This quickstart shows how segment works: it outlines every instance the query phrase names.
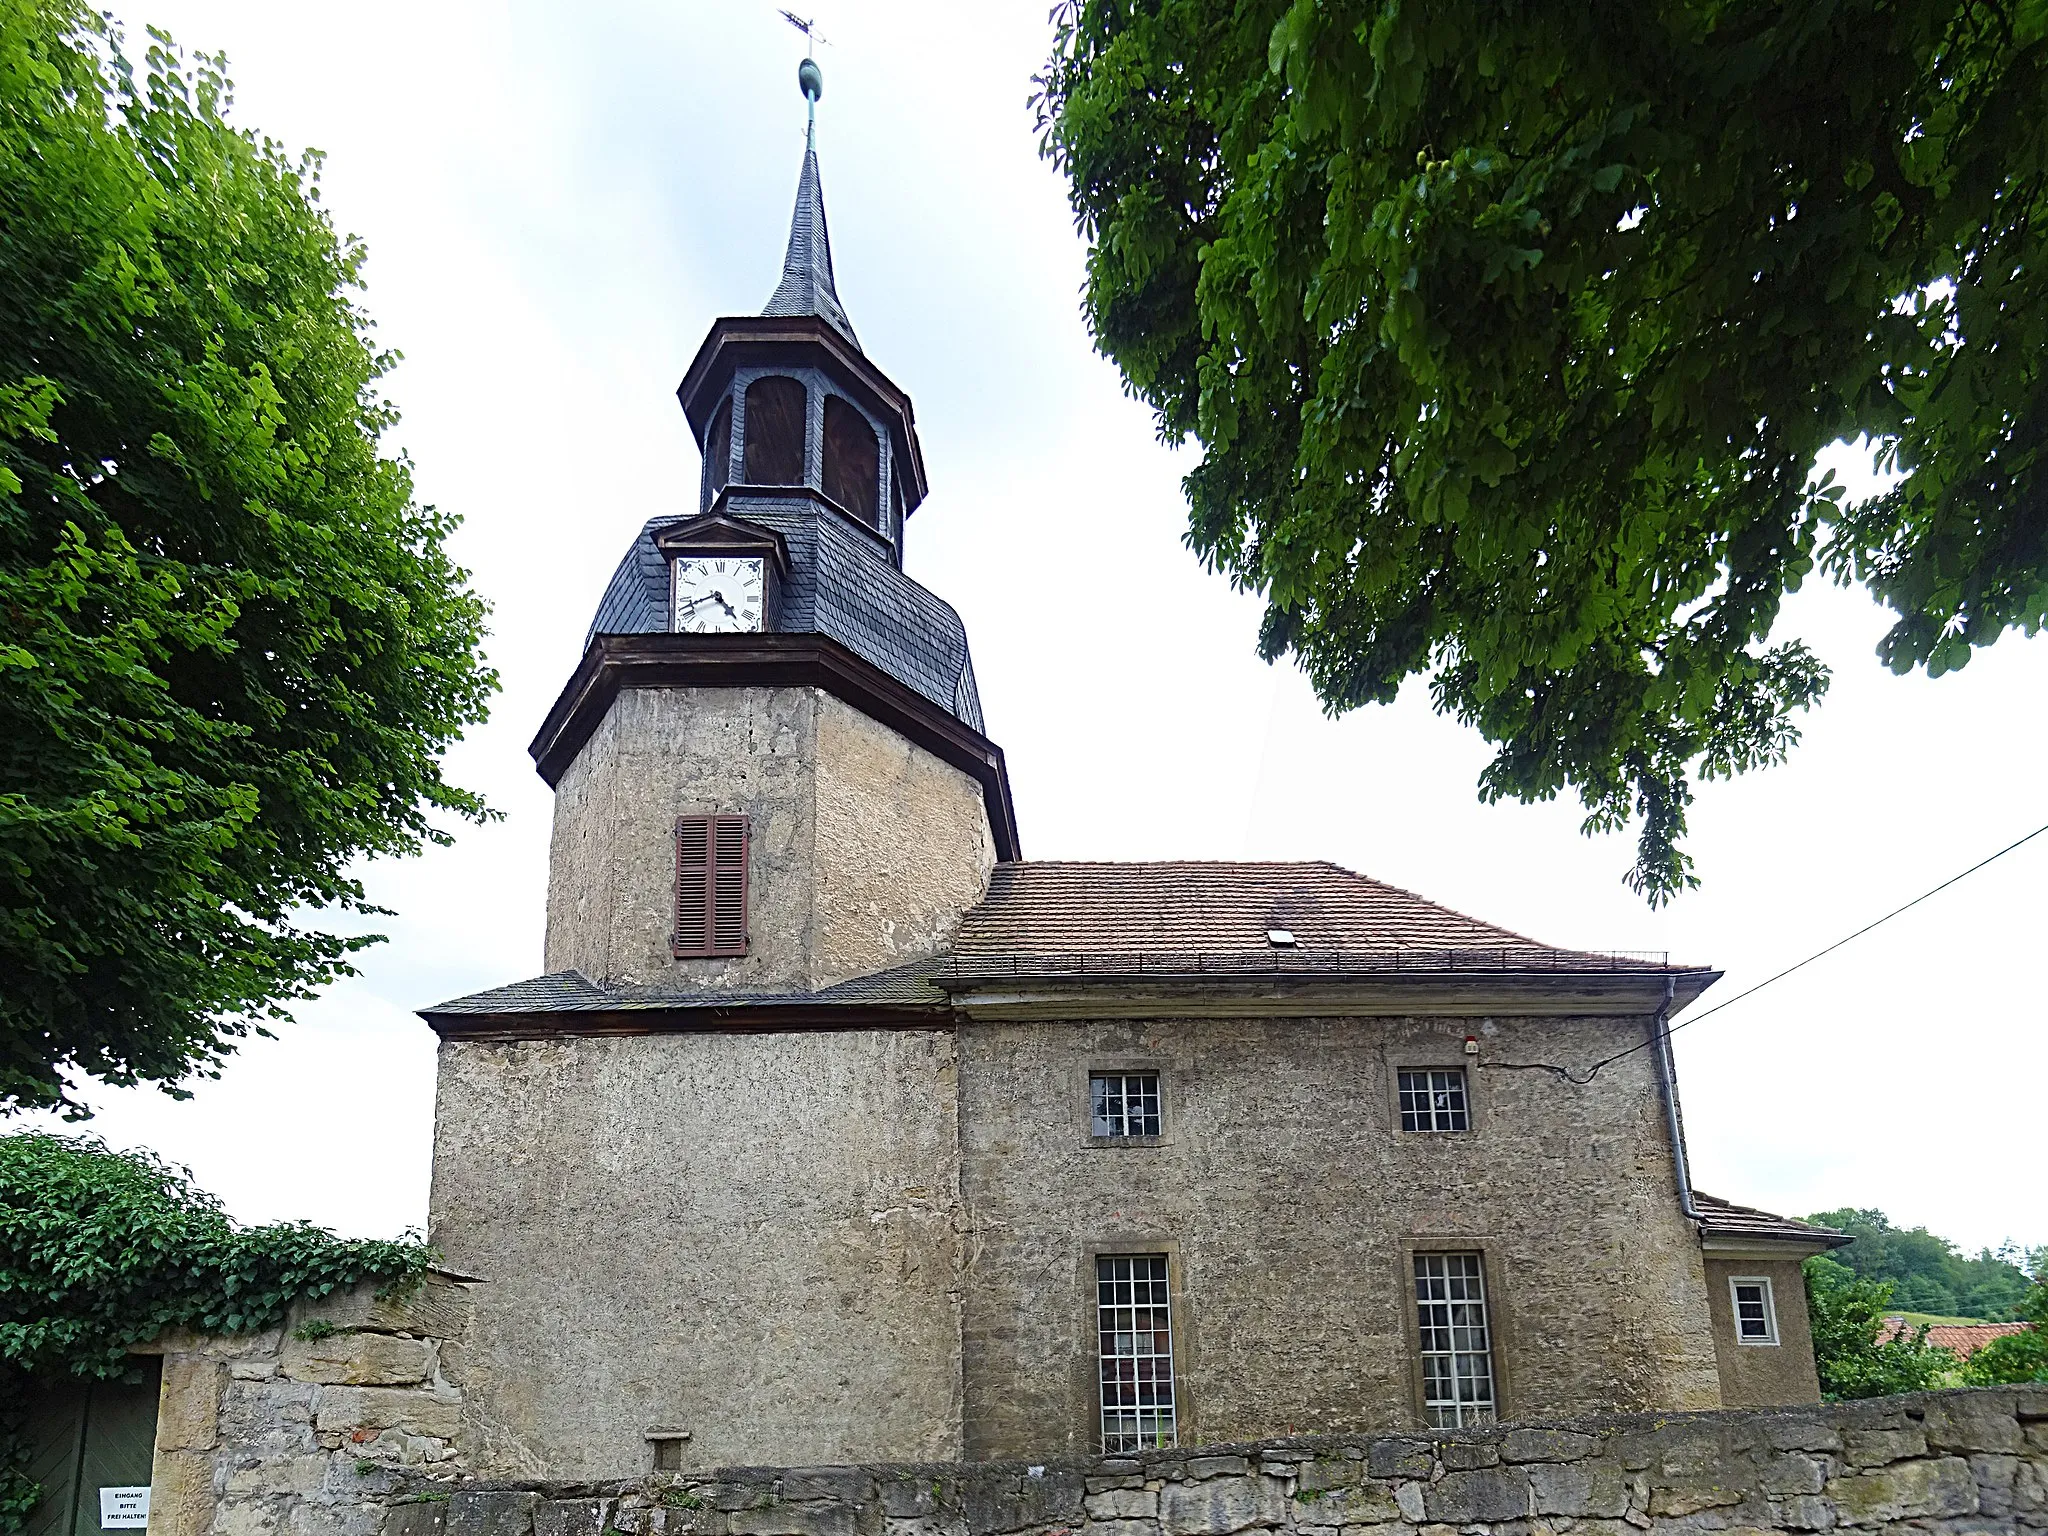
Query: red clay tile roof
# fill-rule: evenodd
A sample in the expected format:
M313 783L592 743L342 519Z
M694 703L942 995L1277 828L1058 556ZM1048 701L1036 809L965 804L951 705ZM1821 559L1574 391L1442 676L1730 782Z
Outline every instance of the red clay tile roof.
M1703 1217L1702 1236L1791 1242L1822 1243L1829 1247L1842 1247L1853 1239L1833 1229L1735 1204L1695 1190L1693 1194L1694 1204Z
M1996 1339L2024 1331L2029 1325L2018 1322L1963 1325L1933 1325L1927 1329L1926 1344L1952 1350L1960 1359L1966 1359ZM1916 1326L1899 1317L1887 1317L1880 1332L1880 1340L1887 1342L1909 1332L1918 1331Z
M1035 861L996 864L986 898L965 917L952 945L957 970L967 974L986 961L1040 971L1070 958L1098 970L1106 956L1151 961L1139 969L1159 969L1170 957L1201 957L1226 970L1233 961L1264 966L1277 958L1268 930L1286 930L1295 940L1285 957L1300 959L1302 969L1327 968L1331 957L1383 958L1388 966L1499 969L1662 969L1663 957L1607 955L1556 948L1330 863L1237 863L1182 861L1143 863Z

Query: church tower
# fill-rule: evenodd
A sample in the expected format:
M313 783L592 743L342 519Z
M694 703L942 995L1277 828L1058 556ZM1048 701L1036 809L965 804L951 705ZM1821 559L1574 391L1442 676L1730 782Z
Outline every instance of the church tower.
M911 398L866 356L836 291L815 138L819 71L808 59L801 80L812 109L782 275L761 314L715 321L676 391L703 456L696 510L647 523L600 601L581 663L531 748L556 797L545 952L549 973L576 971L600 985L803 993L934 954L984 889L993 862L1018 856L1002 753L986 739L964 628L953 609L902 571L906 526L927 492Z
M598 1476L780 1456L817 1461L962 1454L957 1042L929 974L998 863L1019 853L1002 753L985 735L964 628L955 610L903 572L905 531L927 488L910 397L867 357L836 291L814 129L807 130L784 267L761 314L715 320L677 390L704 461L695 504L648 521L600 599L581 659L530 748L555 797L543 975L424 1011L440 1038L430 1236L451 1268L478 1277L471 1330L448 1375L465 1395L467 1464L490 1473ZM815 114L821 78L808 58L798 76Z

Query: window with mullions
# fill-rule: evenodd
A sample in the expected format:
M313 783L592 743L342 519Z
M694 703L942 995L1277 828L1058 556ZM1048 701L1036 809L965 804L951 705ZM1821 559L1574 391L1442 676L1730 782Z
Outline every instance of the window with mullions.
M1452 1427L1493 1421L1496 1405L1489 1325L1481 1256L1475 1253L1435 1253L1414 1255L1414 1275L1426 1418L1432 1427Z
M1158 1137L1161 1133L1160 1081L1158 1073L1130 1073L1126 1074L1092 1074L1090 1078L1091 1134L1096 1137Z
M1404 1070L1397 1074L1403 1132L1460 1132L1470 1129L1465 1071L1460 1069Z
M1738 1343L1748 1345L1777 1345L1778 1337L1771 1283L1767 1277L1735 1278L1730 1283Z
M1169 1447L1177 1444L1167 1259L1165 1255L1098 1256L1098 1318L1102 1447L1106 1455Z

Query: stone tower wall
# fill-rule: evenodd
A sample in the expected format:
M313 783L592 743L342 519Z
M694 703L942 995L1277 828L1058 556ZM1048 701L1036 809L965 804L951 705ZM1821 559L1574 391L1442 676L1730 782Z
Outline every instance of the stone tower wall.
M442 1044L430 1237L451 1269L480 1277L468 1339L442 1366L465 1400L468 1464L482 1476L616 1477L651 1465L650 1428L686 1428L686 1467L763 1459L956 1458L960 1453L960 1255L954 1036L944 1031L871 1031L697 1034Z
M596 981L798 993L906 963L936 952L984 891L996 855L981 787L972 778L838 699L817 688L625 688L557 786L549 878L546 970L579 969ZM748 955L740 959L676 959L673 954L674 824L678 815L741 811L752 817Z

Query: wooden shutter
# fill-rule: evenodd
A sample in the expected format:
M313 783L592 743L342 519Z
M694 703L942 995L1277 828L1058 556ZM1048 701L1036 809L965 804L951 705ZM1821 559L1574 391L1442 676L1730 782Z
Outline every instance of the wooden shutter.
M674 948L677 957L735 957L747 954L749 819L744 815L684 816L676 822L676 886Z

